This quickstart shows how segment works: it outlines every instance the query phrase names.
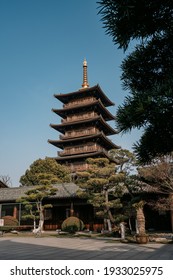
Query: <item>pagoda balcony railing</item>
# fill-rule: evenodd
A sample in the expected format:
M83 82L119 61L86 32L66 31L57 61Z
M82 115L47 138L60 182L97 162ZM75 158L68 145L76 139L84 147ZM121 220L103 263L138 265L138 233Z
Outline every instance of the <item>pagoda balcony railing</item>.
M93 97L89 97L91 98L80 99L73 102L69 102L68 104L64 104L63 107L64 108L68 108L83 104L87 104L91 102L96 100L97 99Z
M86 171L87 169L86 165L80 164L81 165L77 165L69 166L69 167L71 171L71 172L82 171Z
M73 132L70 134L64 135L60 135L60 140L62 140L70 138L74 138L78 137L91 135L99 132L99 130L95 129L91 129L93 130L86 130L79 132Z
M93 152L102 151L107 154L107 150L106 150L103 148L99 146L89 147L85 146L87 147L80 148L82 149L74 148L73 148L67 151L67 150L62 151L58 152L58 156L65 156L69 155L68 156L72 155L81 154L89 153Z
M61 119L61 123L66 123L75 122L83 120L92 119L92 118L97 116L99 115L95 112L93 112L86 114L82 115L74 116L70 118L66 119Z

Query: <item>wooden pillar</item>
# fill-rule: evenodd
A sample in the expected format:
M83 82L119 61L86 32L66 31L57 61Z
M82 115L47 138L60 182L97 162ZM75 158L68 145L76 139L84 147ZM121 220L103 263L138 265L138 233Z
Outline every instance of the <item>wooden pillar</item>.
M14 206L13 211L13 217L17 219L17 208L18 207Z
M74 213L73 202L71 202L70 212L70 216L74 216Z
M19 227L21 224L21 202L19 205Z

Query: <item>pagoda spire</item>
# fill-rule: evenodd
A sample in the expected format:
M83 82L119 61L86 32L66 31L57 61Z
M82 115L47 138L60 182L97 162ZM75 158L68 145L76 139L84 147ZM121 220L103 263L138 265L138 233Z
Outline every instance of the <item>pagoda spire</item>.
M83 81L82 88L88 88L89 87L87 73L87 63L86 59L84 59L83 64Z

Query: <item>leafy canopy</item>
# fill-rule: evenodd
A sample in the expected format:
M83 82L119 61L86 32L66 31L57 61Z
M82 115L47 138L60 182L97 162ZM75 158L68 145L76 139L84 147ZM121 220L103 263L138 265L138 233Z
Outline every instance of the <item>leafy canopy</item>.
M151 185L156 186L161 193L166 194L172 194L173 192L173 154L170 155L161 157L156 160L150 165L139 168L139 170L138 170L140 178L145 182Z

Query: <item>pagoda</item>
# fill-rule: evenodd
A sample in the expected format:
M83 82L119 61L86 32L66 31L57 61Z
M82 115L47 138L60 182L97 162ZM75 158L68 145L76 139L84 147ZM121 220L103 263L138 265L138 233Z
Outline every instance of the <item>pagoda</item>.
M61 133L58 140L48 140L49 143L62 150L57 153L56 161L61 164L64 164L70 168L71 172L81 171L86 170L88 166L85 159L92 157L105 157L109 158L108 151L112 149L116 149L120 147L116 145L106 136L116 134L116 132L107 122L116 119L108 110L107 107L114 105L104 93L98 84L90 88L88 83L87 72L87 63L84 59L83 66L83 79L82 88L77 91L64 94L55 94L54 97L63 103L63 108L59 109L53 109L51 110L62 118L60 124L50 124L51 127Z

